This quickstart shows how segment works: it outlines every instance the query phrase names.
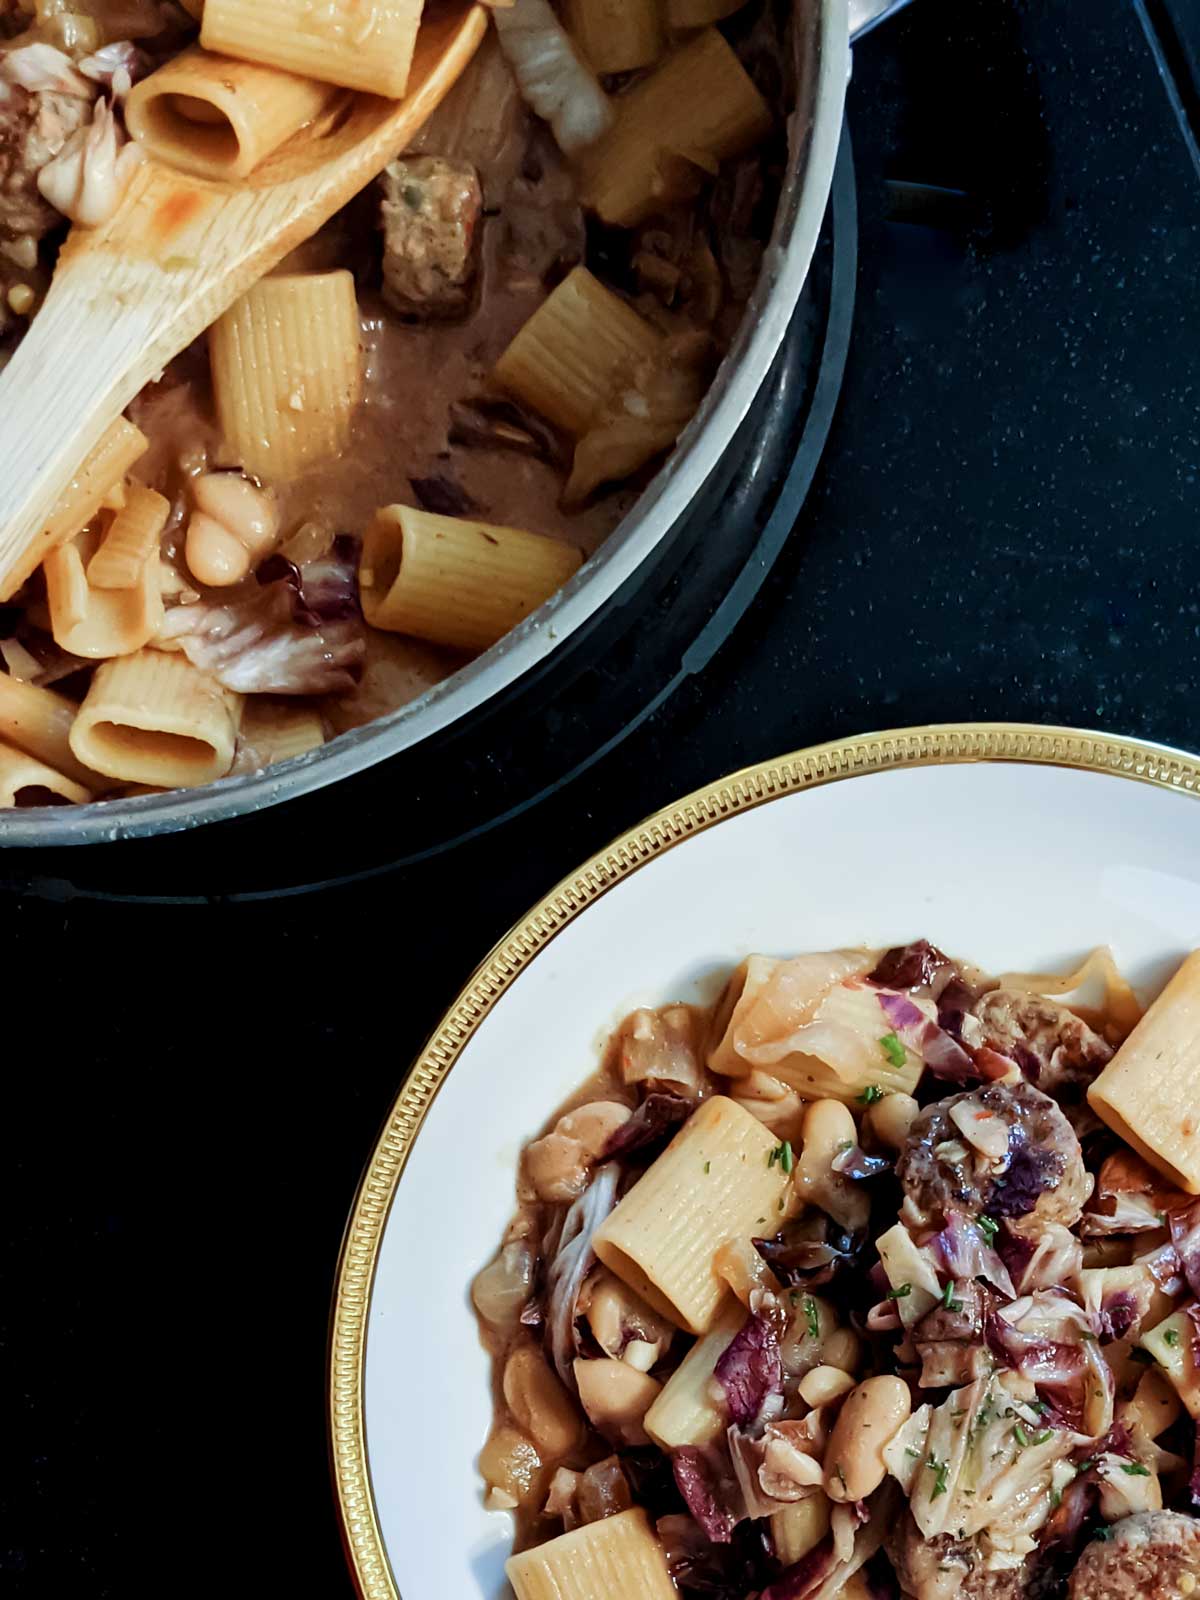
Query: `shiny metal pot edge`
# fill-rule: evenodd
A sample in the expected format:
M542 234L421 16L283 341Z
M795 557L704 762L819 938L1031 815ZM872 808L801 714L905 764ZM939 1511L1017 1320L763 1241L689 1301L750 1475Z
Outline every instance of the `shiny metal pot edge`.
M223 779L200 788L78 806L0 812L0 845L18 847L83 845L181 830L263 809L352 775L425 740L504 691L609 601L684 514L723 455L767 375L788 326L812 261L832 182L850 66L848 0L797 0L797 43L801 50L800 101L789 122L789 163L773 233L759 280L736 338L704 402L671 458L615 530L565 587L489 651L415 701L308 754L255 773Z

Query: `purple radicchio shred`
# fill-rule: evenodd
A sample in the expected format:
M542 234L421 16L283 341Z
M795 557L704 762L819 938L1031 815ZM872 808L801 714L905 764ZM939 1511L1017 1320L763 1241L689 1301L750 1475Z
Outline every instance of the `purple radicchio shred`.
M940 1027L957 1041L961 1042L963 1019L973 1008L976 998L974 991L960 979L953 979L942 991L938 1000L938 1022Z
M684 1446L675 1450L671 1460L676 1484L691 1514L709 1540L718 1544L729 1544L738 1520L727 1502L732 1485L723 1481L712 1454L696 1446Z
M1056 1188L1062 1176L1063 1162L1057 1152L1026 1142L1021 1142L1011 1154L1007 1170L995 1179L985 1210L987 1215L999 1219L1027 1216L1033 1212L1040 1196L1048 1190ZM1018 1129L1010 1131L1010 1149Z
M704 1597L708 1600L742 1600L761 1591L779 1571L779 1564L771 1553L769 1537L764 1522L742 1521L735 1529L728 1544L712 1544L701 1540L698 1529L695 1544L669 1558L670 1573L679 1591L686 1596Z
M783 1376L778 1336L773 1325L762 1315L754 1315L746 1322L717 1362L713 1375L724 1390L730 1419L737 1424L748 1424L757 1419L767 1399L783 1392Z
M339 535L327 556L300 567L278 553L266 559L256 571L258 590L226 599L177 605L166 612L159 638L174 639L194 666L212 673L225 687L242 693L317 694L344 692L354 688L360 676L366 647L357 586L357 539Z
M804 1600L816 1591L833 1570L836 1562L832 1537L827 1535L814 1549L787 1569L761 1596L761 1600Z
M694 1107L691 1102L679 1096L657 1092L646 1096L629 1119L610 1136L603 1153L603 1160L627 1156L636 1151L643 1151L664 1144L690 1115Z
M547 1274L546 1337L556 1370L568 1388L574 1385L573 1362L577 1353L576 1328L576 1305L580 1289L594 1259L593 1241L596 1233L613 1208L621 1172L616 1163L606 1163L597 1169L588 1187L572 1204L566 1215L560 1238Z
M1099 1337L1105 1342L1123 1338L1138 1322L1143 1310L1136 1295L1131 1291L1123 1289L1105 1298L1098 1313Z
M789 1224L774 1238L756 1238L751 1241L755 1249L785 1287L818 1287L828 1284L858 1264L865 1241L847 1232L830 1219L819 1216L801 1219Z
M1082 1344L1054 1340L1022 1333L1000 1315L993 1313L986 1318L985 1335L989 1349L1005 1365L1038 1384L1060 1387L1077 1382L1085 1372L1086 1358Z
M945 1227L932 1240L947 1273L955 1279L985 1278L1010 1300L1016 1298L1016 1291L1007 1266L998 1251L987 1243L974 1223L956 1211L947 1211Z
M888 1022L903 1043L922 1057L925 1065L933 1075L959 1083L976 1082L979 1074L972 1059L957 1041L923 1013L906 995L881 990L876 996Z
M1200 1419L1195 1423L1195 1439L1193 1453L1193 1465L1189 1483L1189 1490L1193 1505L1200 1508Z
M1196 1199L1183 1209L1170 1211L1167 1218L1172 1242L1179 1260L1182 1271L1193 1294L1200 1297L1200 1199Z
M423 477L410 477L409 481L413 492L423 509L435 514L453 516L467 516L479 510L478 505L457 481L443 474L434 473Z
M920 939L909 944L887 950L868 977L868 981L896 990L910 990L931 985L942 969L951 965L949 958L925 939Z
M1191 1350L1194 1365L1200 1366L1200 1304L1192 1303L1186 1307L1186 1313L1192 1325Z
M875 1177L895 1167L893 1158L869 1155L857 1144L853 1144L838 1153L831 1163L833 1170L852 1180L861 1181Z

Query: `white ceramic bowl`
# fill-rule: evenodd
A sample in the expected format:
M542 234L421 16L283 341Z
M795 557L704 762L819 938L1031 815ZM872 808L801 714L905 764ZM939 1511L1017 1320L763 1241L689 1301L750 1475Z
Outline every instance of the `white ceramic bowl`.
M902 731L800 753L729 778L648 820L555 889L479 968L414 1068L374 1154L347 1233L335 1306L331 1383L334 1469L356 1581L371 1600L470 1600L501 1595L512 1529L508 1515L484 1512L475 1461L491 1421L489 1371L467 1294L471 1275L491 1257L512 1207L518 1149L594 1065L605 1034L635 1005L712 999L730 968L751 951L783 954L842 945L900 943L920 936L991 969L1067 970L1094 944L1109 943L1134 984L1152 993L1187 950L1200 943L1200 764L1177 752L1063 730L986 726Z

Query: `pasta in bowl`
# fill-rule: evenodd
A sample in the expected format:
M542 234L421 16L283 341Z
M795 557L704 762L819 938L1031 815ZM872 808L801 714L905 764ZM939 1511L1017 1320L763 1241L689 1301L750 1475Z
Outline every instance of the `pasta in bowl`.
M487 1506L516 1513L517 1541L506 1571L518 1598L695 1595L784 1600L905 1594L915 1600L1188 1596L1200 1585L1196 1428L1200 1421L1200 1115L1200 951L1185 959L1146 1011L1103 948L1067 976L989 975L922 940L889 949L851 949L742 961L714 1005L635 1010L611 1036L600 1070L522 1151L515 1216L471 1292L494 1372L495 1423L479 1460Z
M465 77L420 134L361 196L236 302L109 429L58 506L22 585L7 592L0 643L0 802L120 798L260 770L395 711L457 672L558 592L638 497L701 403L752 294L781 187L787 112L796 99L788 16L767 5L648 8L577 3L561 16L540 0L496 8L494 28ZM148 166L251 186L319 144L331 145L403 88L423 8L409 0L371 9L369 29L352 7L256 6L209 3L198 24L183 10L37 15L0 47L12 205L0 214L5 333L11 345L42 299L62 216L80 229L99 228Z

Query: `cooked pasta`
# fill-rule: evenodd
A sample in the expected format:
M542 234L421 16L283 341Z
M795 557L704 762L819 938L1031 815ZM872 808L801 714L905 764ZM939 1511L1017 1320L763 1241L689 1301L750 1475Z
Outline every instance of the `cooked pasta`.
M380 508L366 533L360 570L360 588L364 613L371 626L473 651L485 650L559 589L581 564L581 553L569 545L521 530L433 514L398 505Z
M734 1600L860 1600L900 1592L909 1600L991 1600L1045 1593L1094 1600L1200 1593L1200 1529L1189 1479L1200 1410L1200 1201L1095 1125L1085 1100L1128 1046L1144 1061L1147 1035L1170 1068L1189 1052L1192 956L1131 1034L1131 993L1103 951L1084 964L1100 986L1012 973L996 979L920 940L894 948L746 959L713 1007L638 1009L613 1035L597 1075L522 1153L516 1212L498 1256L476 1277L473 1294L485 1343L504 1379L481 1465L490 1504L516 1512L520 1552L509 1565L518 1595L639 1596L646 1586L630 1576L595 1578L584 1538L644 1511L676 1593ZM880 1117L889 1089L813 1101L782 1139L719 1092L732 1079L755 1106L771 1068L818 1046L838 1070L879 1053L918 1062L900 1117ZM544 1388L555 1402L541 1417L526 1397Z
M1189 1193L1200 1193L1200 952L1189 956L1089 1090L1089 1104L1124 1140Z
M9 807L69 802L82 803L92 798L90 790L22 750L0 743L0 806Z
M77 760L70 747L69 734L78 708L64 696L6 674L0 674L0 739L45 763L81 787L93 789L106 786L98 774Z
M664 1556L643 1511L634 1508L606 1519L588 1524L538 1547L509 1558L505 1568L518 1600L612 1600L621 1595L641 1600L676 1600L676 1592L669 1576Z
M659 332L582 266L574 269L523 327L494 367L495 381L573 435L584 432L624 374L631 373L637 363L653 355L662 341Z
M567 0L566 15L569 29L593 69L600 74L620 73L649 66L661 55L666 40L659 0Z
M177 169L208 178L229 179L244 178L291 137L320 117L337 91L325 82L195 47L180 54L134 86L126 103L126 120L131 133L153 157Z
M284 274L265 278L220 318L209 333L215 404L220 425L242 468L270 480L283 480L342 450L363 387L359 324L353 276L346 270L315 274Z
M581 186L584 202L607 223L628 227L643 221L651 212L685 196L716 163L746 151L765 136L771 126L770 110L721 33L710 27L674 53L658 69L621 98L614 127L580 157Z
M128 470L146 451L149 442L136 426L121 416L105 433L59 500L43 534L31 549L3 599L8 599L19 585L32 574L46 554L81 531L95 516L114 488L122 483Z
M646 1432L661 1449L670 1450L683 1446L706 1446L725 1431L727 1420L724 1408L715 1394L713 1375L716 1365L747 1320L746 1308L732 1297L725 1303L711 1327L697 1339L670 1377L643 1420Z
M170 511L170 502L156 491L133 481L121 496L121 503L86 567L87 583L94 589L132 590L143 581L148 562L158 555L160 538Z
M329 0L317 7L308 0L205 0L200 40L207 49L345 87L398 100L406 88L424 0L377 0L366 8L357 0Z
M132 587L99 589L88 582L83 554L77 543L68 543L50 552L43 563L52 635L60 647L84 658L106 658L131 654L152 639L164 615L157 555L146 554Z
M76 759L97 771L122 782L164 787L192 787L225 775L233 765L242 701L180 655L146 649L103 663L96 672L72 728L69 742Z
M322 719L315 709L306 707L248 699L246 703L240 729L242 746L252 758L248 764L252 767L271 765L306 753L321 746L325 737Z
M596 1235L596 1252L601 1261L643 1298L694 1334L709 1331L728 1292L714 1269L713 1256L724 1240L742 1236L757 1222L778 1221L789 1185L787 1174L771 1158L777 1142L759 1121L727 1098L715 1095L696 1112L684 1130L622 1201Z

